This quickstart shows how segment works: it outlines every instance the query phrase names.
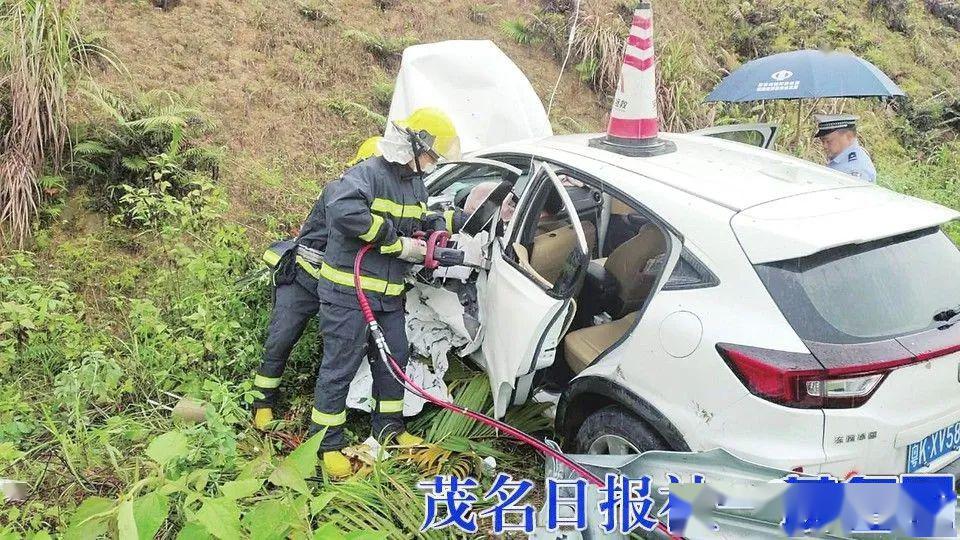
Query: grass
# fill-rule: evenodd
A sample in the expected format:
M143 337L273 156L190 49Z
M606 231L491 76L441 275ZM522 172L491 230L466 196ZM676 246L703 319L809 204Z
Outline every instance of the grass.
M0 29L4 30L0 46L0 65L3 69L0 79L0 95L6 98L2 108L9 112L5 133L0 134L0 235L21 248L29 234L42 196L38 185L47 165L56 174L59 170L68 141L68 93L75 82L85 76L94 55L111 61L109 53L97 44L87 42L79 27L78 14L79 2L72 4L46 0L28 2L10 2L3 5L0 14Z
M518 18L514 19L507 19L501 22L500 28L503 33L518 44L525 45L530 45L537 42L541 39L532 23L523 18Z
M363 46L365 50L373 55L378 61L387 66L392 66L398 61L403 50L407 47L416 43L416 39L409 36L395 37L388 36L375 32L370 32L354 29L344 31L344 37L355 41Z

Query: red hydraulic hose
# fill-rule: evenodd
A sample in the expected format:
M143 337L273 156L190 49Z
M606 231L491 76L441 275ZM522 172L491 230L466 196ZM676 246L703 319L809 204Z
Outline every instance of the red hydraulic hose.
M603 488L605 483L598 477L582 466L530 435L505 423L477 412L471 411L456 404L437 397L431 394L411 379L388 351L381 331L366 296L361 288L361 266L364 255L374 247L368 243L359 250L354 262L354 283L358 302L364 318L373 334L382 358L389 366L396 376L406 383L414 393L423 399L440 407L462 415L503 432L532 447L542 454L550 457L562 463L596 487ZM663 523L658 521L657 529L672 539L680 539L669 531Z

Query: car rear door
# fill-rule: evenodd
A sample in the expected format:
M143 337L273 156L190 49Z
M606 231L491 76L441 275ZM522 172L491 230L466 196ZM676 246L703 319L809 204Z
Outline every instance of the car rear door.
M518 203L516 212L504 236L497 239L490 251L491 265L481 289L485 291L481 303L485 332L481 349L481 359L489 377L497 417L502 416L511 402L523 401L526 397L517 394L520 379L552 364L560 341L574 314L575 304L573 300L589 260L588 245L579 219L570 219L563 232L570 235L572 245L568 253L556 255L565 257L560 273L551 283L531 267L528 248L523 245L532 236L540 219L543 201L551 191L560 195L563 209L557 215L577 216L576 209L563 185L550 164L536 162L536 168Z
M758 123L756 124L740 124L707 128L691 132L693 134L701 135L739 142L767 149L771 148L778 134L779 129L779 125L774 123Z

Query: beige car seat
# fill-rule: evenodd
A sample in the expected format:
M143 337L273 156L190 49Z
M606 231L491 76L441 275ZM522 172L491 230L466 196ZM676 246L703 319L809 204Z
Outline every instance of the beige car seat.
M563 341L566 361L574 373L579 373L585 369L604 351L612 345L630 329L637 317L637 311L619 319L608 323L577 330L568 334Z
M575 248L577 244L576 232L572 224L536 235L530 254L530 265L542 276L551 283L555 282L563 270L563 266L569 255ZM594 251L596 243L596 226L590 221L581 221L581 226L583 230L588 249L588 256Z
M636 310L642 305L652 287L657 273L655 268L648 268L656 262L660 261L666 249L665 239L658 227L652 224L643 225L635 236L614 249L602 264L604 269L617 285L617 296L620 306L612 306L607 310L611 316L618 318Z
M664 236L656 226L648 224L643 226L635 236L615 249L604 262L604 268L617 285L616 305L609 307L608 312L617 319L607 323L570 332L564 339L565 358L571 369L577 374L587 367L604 351L612 345L630 329L637 316L637 312L646 299L659 273L658 262L662 261L666 247Z

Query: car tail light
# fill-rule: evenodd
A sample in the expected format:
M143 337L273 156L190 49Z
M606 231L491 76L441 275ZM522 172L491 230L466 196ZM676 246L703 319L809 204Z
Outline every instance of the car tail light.
M828 398L855 398L870 395L884 377L884 373L875 373L864 376L840 379L834 379L814 380L806 382L806 390L808 395L812 396Z
M726 344L717 344L717 350L740 380L754 395L785 406L797 408L852 408L864 404L876 390L892 367L889 363L879 367L875 365L865 365L858 371L846 366L842 369L832 370L824 368L813 355Z

